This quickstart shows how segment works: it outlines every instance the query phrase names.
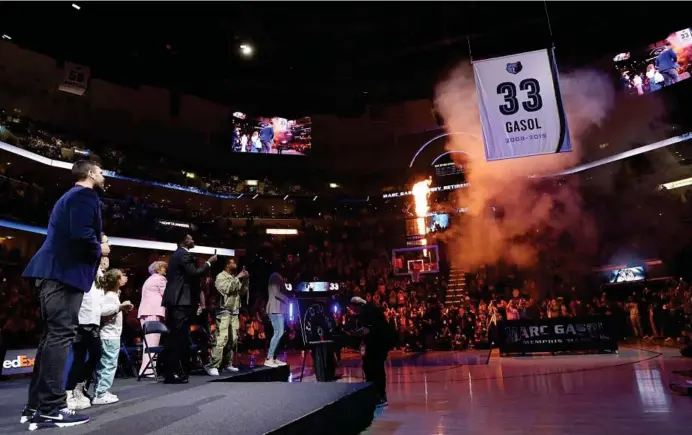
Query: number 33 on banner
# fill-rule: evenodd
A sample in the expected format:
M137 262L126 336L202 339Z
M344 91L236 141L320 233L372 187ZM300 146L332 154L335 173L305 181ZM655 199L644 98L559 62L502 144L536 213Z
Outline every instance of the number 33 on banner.
M571 151L568 129L559 88L557 71L551 51L546 49L479 61L473 63L486 156L489 161Z

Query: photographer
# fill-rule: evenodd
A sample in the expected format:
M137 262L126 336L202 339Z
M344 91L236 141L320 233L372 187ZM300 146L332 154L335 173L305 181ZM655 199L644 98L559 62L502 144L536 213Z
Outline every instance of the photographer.
M379 398L377 407L387 406L385 361L389 352L396 340L396 334L387 321L383 311L372 302L367 302L359 297L353 297L351 301L351 308L358 318L358 329L350 334L363 337L364 350L363 355L363 369L367 383L371 382L375 385Z

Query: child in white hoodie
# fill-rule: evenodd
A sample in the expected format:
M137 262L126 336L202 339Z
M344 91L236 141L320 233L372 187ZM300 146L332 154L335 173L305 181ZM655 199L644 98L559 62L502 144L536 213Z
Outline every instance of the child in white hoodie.
M112 386L117 367L118 358L120 351L120 339L122 331L122 312L128 313L134 306L128 301L120 303L120 290L127 282L127 277L120 269L113 269L104 273L102 277L98 279L97 284L104 292L102 311L102 321L100 333L101 341L101 358L97 369L95 394L92 405L101 405L115 403L120 399L108 391Z
M79 323L77 336L72 346L73 350L73 360L69 372L66 391L67 397L67 405L69 409L79 410L91 407L91 402L87 394L88 388L101 357L101 349L100 330L104 292L95 282L89 292L85 293L79 312ZM109 267L109 257L102 257L100 265L97 271L97 280L102 278Z

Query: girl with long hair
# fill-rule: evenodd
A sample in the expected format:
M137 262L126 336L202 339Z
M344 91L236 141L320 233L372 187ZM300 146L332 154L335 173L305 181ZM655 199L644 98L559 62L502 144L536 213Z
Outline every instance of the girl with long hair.
M127 277L120 269L111 269L97 280L97 286L104 291L104 296L102 310L102 324L100 334L102 355L97 370L95 396L92 401L92 405L103 405L119 402L118 397L109 392L115 376L120 348L120 340L122 329L123 312L127 313L134 307L130 301L120 302L120 290L127 282Z

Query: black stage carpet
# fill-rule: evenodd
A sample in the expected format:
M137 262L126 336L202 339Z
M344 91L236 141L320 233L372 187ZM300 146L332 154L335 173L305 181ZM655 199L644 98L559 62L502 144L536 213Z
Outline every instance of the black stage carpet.
M374 414L375 400L372 386L368 384L263 382L208 382L210 377L194 376L188 385L167 385L150 381L137 382L132 379L117 379L112 390L122 400L117 404L93 407L85 411L93 418L90 423L70 429L44 430L40 432L68 431L72 434L106 433L110 435L171 434L181 435L186 434L196 435L209 433L247 435L282 434L322 434L326 433L357 434L371 423ZM28 430L17 422L25 401L28 379L0 382L0 434L15 433Z

